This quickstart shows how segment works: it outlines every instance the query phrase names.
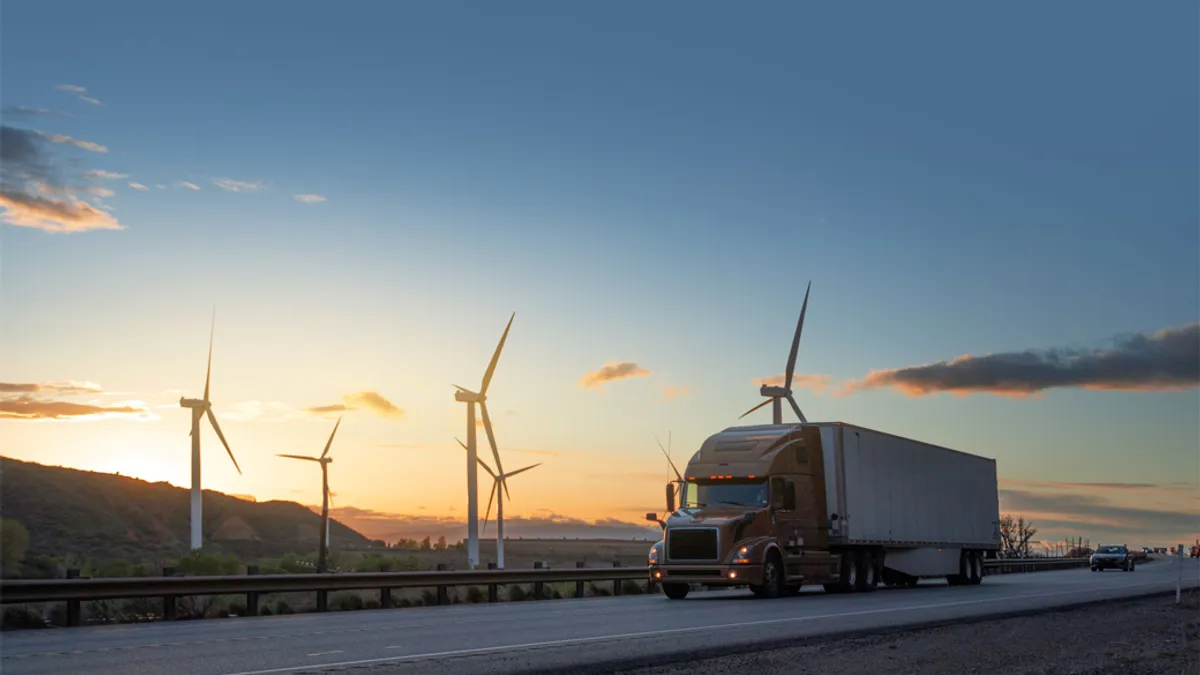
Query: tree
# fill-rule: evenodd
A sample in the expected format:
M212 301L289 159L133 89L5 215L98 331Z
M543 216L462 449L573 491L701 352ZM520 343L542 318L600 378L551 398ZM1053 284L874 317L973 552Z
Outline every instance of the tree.
M435 550L442 551L446 550L446 541L445 536L439 536L436 543L433 548Z
M19 575L27 552L29 537L28 531L19 521L9 518L0 519L0 574L6 577Z
M1001 518L1000 523L1001 546L1005 557L1016 558L1029 557L1029 542L1038 531L1031 522L1026 522L1023 517L1015 518L1011 515L1006 514Z
M420 543L420 550L431 550L430 536L426 536Z

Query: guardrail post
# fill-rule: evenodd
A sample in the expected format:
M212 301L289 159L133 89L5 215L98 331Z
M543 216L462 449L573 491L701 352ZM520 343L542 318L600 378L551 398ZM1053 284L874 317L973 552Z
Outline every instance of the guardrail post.
M436 589L437 604L440 605L449 604L447 591L447 587L438 585ZM448 566L444 563L438 563L436 567L437 571L446 571Z
M163 618L167 621L172 621L176 619L176 596L168 595L162 597L163 607ZM175 569L171 567L163 567L163 577L170 577L175 576Z
M316 612L328 612L328 591L324 589L316 590Z
M81 623L81 604L79 600L67 600L67 623L69 627L78 627ZM80 575L79 569L68 569L66 572L66 579L77 579Z
M623 581L619 579L614 580L613 595L616 596L620 596L622 593L622 589ZM617 568L621 567L620 561L614 560L613 563L613 567Z
M496 584L488 584L488 603L494 603L498 601L498 589ZM497 563L493 562L487 562L487 570L497 570Z
M577 580L576 582L575 597L580 598L584 597L585 593L585 582L582 580ZM585 568L585 561L577 561L575 566L578 568Z
M385 587L380 589L380 608L387 609L393 608L394 604L392 599L391 588Z
M534 586L534 595L535 599L539 600L544 598L544 583L540 581L535 581ZM534 562L534 569L545 569L545 563L540 561Z
M247 592L246 597L246 603L245 616L258 616L259 594L256 592ZM255 575L259 574L259 567L255 565L247 565L247 575Z

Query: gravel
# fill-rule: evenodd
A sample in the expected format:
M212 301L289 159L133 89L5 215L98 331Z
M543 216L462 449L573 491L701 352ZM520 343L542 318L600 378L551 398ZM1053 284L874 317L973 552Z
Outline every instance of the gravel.
M998 675L1200 675L1200 593L1191 590L1177 606L1173 596L1114 602L1034 615L959 625L813 642L804 645L640 668L608 671L620 675L685 675L815 673L822 675L859 675L866 673L937 675L983 674Z

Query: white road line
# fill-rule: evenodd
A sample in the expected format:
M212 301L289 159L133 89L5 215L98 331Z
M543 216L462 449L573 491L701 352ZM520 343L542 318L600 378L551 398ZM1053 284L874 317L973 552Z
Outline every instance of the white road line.
M312 657L328 655L334 654L343 653L344 650L334 650L330 651L312 653L308 654L307 656Z
M721 624L707 625L608 635L466 649L320 664L324 667L342 667L381 663L395 663L478 655L516 650L577 645L616 640L656 637L675 634L789 623L796 623L847 617L987 604L1019 600L1070 595L1078 595L1079 591L1059 591L1055 592L910 606L882 608L830 614L780 618ZM226 675L267 675L300 671L313 667L306 665L230 673ZM1171 582L1160 580L1153 582L1116 586L1096 591L1125 590L1150 586L1164 586Z

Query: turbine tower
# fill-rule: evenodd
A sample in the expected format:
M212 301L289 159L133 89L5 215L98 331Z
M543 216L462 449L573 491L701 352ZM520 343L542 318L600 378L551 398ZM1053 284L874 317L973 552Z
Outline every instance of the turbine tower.
M669 449L671 445L671 433L669 432L668 447L664 446L655 434L655 440L665 456L668 462L670 468L676 477L675 484L676 503L682 505L683 490L685 482L683 477L672 460Z
M493 375L503 347L515 316L515 311L511 316L482 380L480 391L474 392L460 386L456 385L455 401L467 403L467 447L468 529L467 546L468 568L473 569L479 564L479 534L477 512L478 501L477 472L476 465L478 460L476 436L475 409L477 403L480 409L484 426L490 443L497 470L503 475L503 470L498 453L486 405L486 393Z
M215 306L212 320L206 377L203 398L199 399L180 398L180 407L191 409L191 481L190 504L190 542L192 551L202 548L202 510L200 428L201 419L206 416L226 450L238 473L242 473L213 413L209 396L210 390L211 362L213 339L215 328Z
M786 366L785 381L782 387L764 384L760 388L760 394L768 398L741 415L740 419L768 404L772 404L773 424L782 424L782 400L786 399L802 424L806 424L807 420L793 397L791 386L795 369L796 359L806 312L811 282L809 282L804 299L796 330Z
M541 465L541 462L507 473L498 473L492 470L482 458L477 458L478 463L493 479L493 483L484 522L484 531L490 516L491 507L494 499L497 506L497 569L504 569L504 531L503 506L505 494L508 494L507 479ZM467 445L456 439L463 448L469 452ZM497 489L503 486L503 494Z
M281 454L277 456L299 460L316 462L320 464L322 473L322 490L323 498L319 547L317 567L317 573L323 573L327 571L327 554L329 535L329 509L331 494L328 481L328 465L334 460L328 456L333 440L342 418L340 416L320 457L314 457L286 454Z

